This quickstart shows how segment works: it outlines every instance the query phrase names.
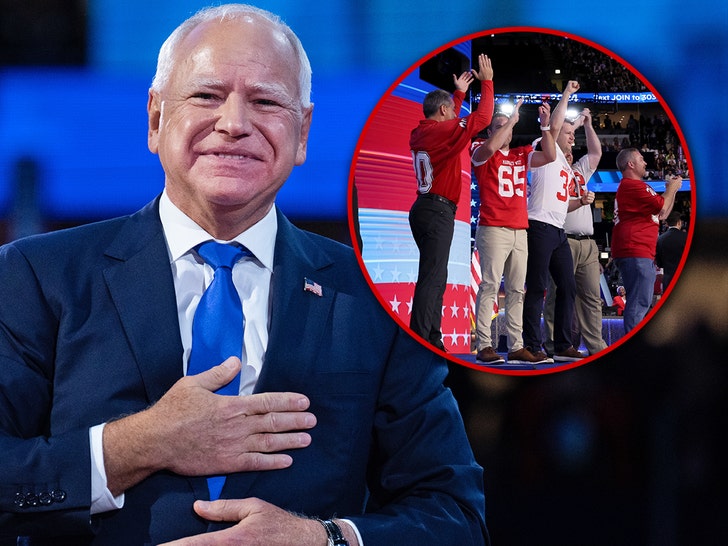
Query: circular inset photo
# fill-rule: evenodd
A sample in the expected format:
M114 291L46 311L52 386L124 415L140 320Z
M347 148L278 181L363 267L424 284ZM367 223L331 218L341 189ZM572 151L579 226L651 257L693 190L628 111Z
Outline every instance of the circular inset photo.
M490 30L463 38L434 51L404 73L378 102L360 137L350 172L350 226L362 269L381 304L409 333L456 363L491 372L518 375L552 373L588 363L626 341L657 312L678 279L689 249L694 225L695 186L688 149L676 120L658 93L633 67L607 50L580 37L546 29L520 27Z

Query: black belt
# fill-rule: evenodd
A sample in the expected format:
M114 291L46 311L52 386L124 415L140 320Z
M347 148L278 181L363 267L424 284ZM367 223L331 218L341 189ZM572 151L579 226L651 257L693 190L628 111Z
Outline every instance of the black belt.
M431 199L446 204L452 208L455 213L457 207L456 203L444 197L437 194L431 193L419 193L418 196L420 198Z
M592 236L586 235L582 235L566 234L567 238L581 241L582 240L587 240L592 238Z

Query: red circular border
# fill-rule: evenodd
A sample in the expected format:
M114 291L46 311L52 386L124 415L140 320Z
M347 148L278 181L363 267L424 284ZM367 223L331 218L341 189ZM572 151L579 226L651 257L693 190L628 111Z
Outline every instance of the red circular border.
M530 376L551 374L568 370L591 362L609 353L629 340L648 323L662 306L666 298L672 291L684 267L692 242L695 225L696 205L695 174L691 157L683 134L674 115L658 92L633 66L617 55L596 43L572 34L545 28L522 26L513 26L494 29L473 33L451 41L422 57L393 82L370 113L357 141L349 172L347 196L347 209L349 229L352 242L361 271L375 296L386 311L405 331L424 346L454 363L483 372L516 376ZM432 346L412 331L408 325L392 312L371 278L362 257L361 248L358 247L352 197L357 159L366 133L372 120L377 114L385 98L389 97L401 82L422 64L439 53L459 44L488 35L509 33L525 32L555 35L574 40L591 47L610 57L625 67L634 75L654 94L663 110L670 120L677 134L685 155L691 182L690 196L691 210L690 222L686 246L672 282L653 307L636 327L604 350L578 361L548 368L532 370L511 370L499 369L493 366L480 365L463 360Z

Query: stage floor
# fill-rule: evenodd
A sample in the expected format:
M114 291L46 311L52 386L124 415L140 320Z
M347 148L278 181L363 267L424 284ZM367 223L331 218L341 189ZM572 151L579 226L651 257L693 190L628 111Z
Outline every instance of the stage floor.
M451 356L466 363L476 365L484 370L513 371L546 371L572 364L572 362L558 362L539 364L509 364L507 361L507 346L505 335L497 333L504 330L504 326L502 322L504 319L502 311L497 320L493 320L493 339L499 339L497 351L507 362L501 364L489 365L476 360L476 356L475 352L471 353L457 354L451 354ZM624 334L623 317L608 317L604 316L602 320L602 336L608 346L619 340ZM587 354L587 351L583 344L578 348L582 353Z

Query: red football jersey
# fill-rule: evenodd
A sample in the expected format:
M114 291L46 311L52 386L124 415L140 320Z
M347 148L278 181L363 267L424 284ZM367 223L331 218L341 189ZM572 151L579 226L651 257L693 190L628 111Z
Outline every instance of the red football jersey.
M614 208L614 225L612 235L612 257L617 258L636 257L654 259L659 228L658 215L664 204L664 198L656 193L651 187L641 180L623 178L620 182L616 194Z
M480 131L489 125L493 112L493 80L481 81L481 100L476 111L465 117L444 121L438 121L427 119L421 120L418 126L411 132L410 145L415 171L418 181L418 193L433 193L444 197L456 203L459 201L462 186L461 171L462 173L461 153L469 147L471 139ZM465 94L456 90L453 96L456 112L460 111Z
M480 200L479 224L485 226L506 227L516 229L528 229L527 198L527 181L528 157L532 150L532 146L528 145L509 149L507 153L499 149L485 162L474 166L474 171L478 184ZM478 138L471 146L471 155L486 141Z

